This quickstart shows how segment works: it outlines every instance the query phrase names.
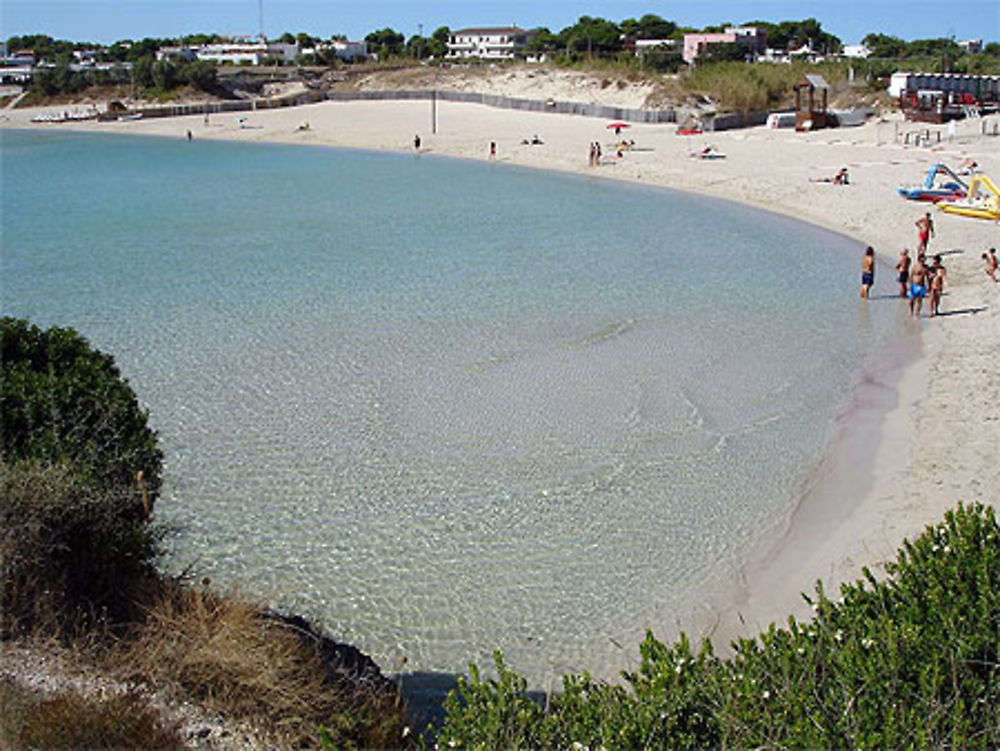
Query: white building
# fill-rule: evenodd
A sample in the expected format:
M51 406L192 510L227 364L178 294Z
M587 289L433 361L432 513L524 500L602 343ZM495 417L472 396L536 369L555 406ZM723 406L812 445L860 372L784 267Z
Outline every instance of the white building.
M863 44L858 45L844 45L842 54L844 58L857 59L867 59L873 52Z
M190 62L198 59L197 53L189 47L171 46L159 48L156 53L156 60L182 60Z
M339 58L345 61L363 60L369 56L367 41L359 41L333 40L330 45Z
M318 52L326 50L332 50L337 57L346 62L351 62L365 59L369 56L368 45L366 41L351 41L335 39L329 42L320 42L316 47L303 49L301 51L302 56L311 55L315 56Z
M918 95L933 93L966 95L974 95L976 99L987 101L1000 101L1000 75L975 75L947 73L896 72L891 75L888 91L889 97L898 98L905 93Z
M293 63L300 54L299 43L268 42L257 40L243 40L226 43L203 45L195 50L198 59L222 64L243 65L260 65L267 58L278 58L283 62Z
M461 58L512 59L524 49L533 34L515 26L507 27L490 27L461 29L452 33L447 44L448 50L447 57L452 59Z
M29 83L32 79L33 73L33 67L29 66L4 66L0 68L0 85L21 85Z

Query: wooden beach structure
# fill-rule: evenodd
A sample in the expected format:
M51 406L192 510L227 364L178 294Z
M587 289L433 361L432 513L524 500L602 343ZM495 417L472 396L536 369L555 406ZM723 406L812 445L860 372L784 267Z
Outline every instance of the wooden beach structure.
M793 87L795 94L795 131L805 131L821 129L834 124L828 111L828 94L830 86L820 74L806 74L804 80Z

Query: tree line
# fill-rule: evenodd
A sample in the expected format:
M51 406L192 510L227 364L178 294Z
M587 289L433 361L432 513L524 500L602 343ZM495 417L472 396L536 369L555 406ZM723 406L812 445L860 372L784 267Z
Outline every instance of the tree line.
M55 66L36 72L31 89L44 96L75 93L93 85L126 83L140 89L167 92L186 85L208 92L216 87L216 66L207 61L156 60L157 50L172 46L196 46L224 41L218 34L197 33L175 38L146 38L139 40L120 40L108 46L57 39L40 34L9 37L8 51L32 50L36 63L45 62ZM636 65L631 48L637 40L681 41L686 33L723 32L727 24L697 28L683 27L654 13L617 22L598 17L584 16L556 33L545 27L534 29L522 55L548 58L558 65L571 65L594 59ZM1000 73L1000 43L990 42L977 54L969 53L952 38L919 39L910 41L880 33L870 33L861 41L872 53L867 62L858 64L873 78L888 76L902 63L933 71L971 73ZM365 35L369 50L381 60L434 60L446 57L452 29L442 25L427 37L419 34L408 37L388 26ZM808 48L820 54L833 54L843 51L842 40L823 29L818 19L779 22L751 21L745 24L762 28L769 46L779 49ZM313 51L299 60L300 64L328 66L342 65L334 50L322 47L323 39L306 33L285 32L276 40ZM679 45L654 51L643 64L652 70L676 72L683 66ZM700 59L700 64L743 60L747 52L739 45L712 45ZM89 51L97 62L124 64L107 70L74 70L74 53ZM346 40L343 34L332 34L330 40Z
M545 27L535 28L525 53L571 56L613 57L624 51L636 40L681 40L684 34L721 32L731 24L710 25L703 28L685 27L651 13L617 22L598 17L582 16L573 24L555 32ZM216 34L197 33L173 38L144 38L140 40L119 40L108 46L91 43L60 40L41 34L13 36L6 41L9 51L33 50L36 62L58 62L59 58L71 57L74 51L94 51L99 62L135 62L146 57L155 57L156 51L165 46L196 46L224 41L224 37ZM743 23L765 30L769 46L779 49L808 47L821 54L833 54L843 50L842 40L822 28L822 23L813 17L802 20L788 20L775 23L758 20ZM371 50L381 57L442 58L447 52L447 46L452 30L447 26L441 26L428 36L417 34L409 37L390 27L372 31L364 37ZM910 41L872 31L861 42L870 49L873 57L899 59L942 56L957 59L966 53L953 38L918 39ZM275 40L290 44L297 43L303 48L316 48L325 38L302 32L296 34L286 31ZM990 41L983 50L983 54L1000 57L1000 43ZM347 39L343 34L333 33L328 40Z

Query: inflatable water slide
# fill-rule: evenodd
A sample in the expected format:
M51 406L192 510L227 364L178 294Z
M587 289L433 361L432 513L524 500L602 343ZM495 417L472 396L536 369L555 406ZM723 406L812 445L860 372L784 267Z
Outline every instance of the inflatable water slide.
M942 201L937 204L944 212L996 221L1000 221L1000 190L997 186L989 177L977 175L971 179L965 199L948 202Z

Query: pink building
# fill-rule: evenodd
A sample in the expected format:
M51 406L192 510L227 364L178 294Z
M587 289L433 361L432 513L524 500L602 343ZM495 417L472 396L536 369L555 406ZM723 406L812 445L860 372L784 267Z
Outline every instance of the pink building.
M690 65L712 44L729 43L736 43L746 47L748 52L754 56L764 52L766 45L766 32L756 27L727 27L724 33L684 34L682 59Z

